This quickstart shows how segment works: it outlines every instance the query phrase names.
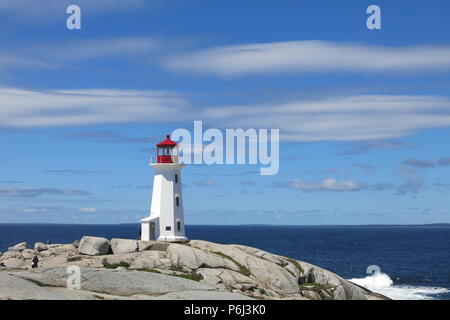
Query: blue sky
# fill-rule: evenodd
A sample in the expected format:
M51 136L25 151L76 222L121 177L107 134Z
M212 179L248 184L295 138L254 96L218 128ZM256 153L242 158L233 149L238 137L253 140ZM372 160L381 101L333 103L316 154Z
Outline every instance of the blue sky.
M155 143L176 128L193 129L193 120L202 120L207 128L279 128L281 135L279 174L262 177L256 165L187 166L183 173L185 215L187 224L401 224L450 222L450 152L448 145L450 134L450 26L448 1L348 1L286 0L270 1L84 0L50 0L39 6L30 0L3 0L0 5L0 213L0 222L122 223L135 222L149 214L153 171L148 165ZM69 4L78 4L82 11L82 30L67 31L65 10ZM368 30L366 8L372 4L380 5L382 15L382 30Z

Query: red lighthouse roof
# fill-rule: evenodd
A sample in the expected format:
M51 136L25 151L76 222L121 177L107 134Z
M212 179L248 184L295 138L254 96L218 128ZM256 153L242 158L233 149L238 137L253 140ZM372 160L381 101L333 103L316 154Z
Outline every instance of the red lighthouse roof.
M156 145L158 147L174 147L178 144L170 139L170 135L166 135L166 139L165 140L161 142Z

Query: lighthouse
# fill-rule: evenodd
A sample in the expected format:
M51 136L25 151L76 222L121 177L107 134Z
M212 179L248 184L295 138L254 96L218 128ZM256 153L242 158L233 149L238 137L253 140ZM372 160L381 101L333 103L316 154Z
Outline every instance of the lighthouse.
M177 155L178 149L177 143L171 140L168 134L165 140L157 144L157 162L149 164L155 169L150 216L141 220L141 240L153 240L169 242L183 241L187 240L185 233L182 192L181 183L181 170L185 165L179 164Z

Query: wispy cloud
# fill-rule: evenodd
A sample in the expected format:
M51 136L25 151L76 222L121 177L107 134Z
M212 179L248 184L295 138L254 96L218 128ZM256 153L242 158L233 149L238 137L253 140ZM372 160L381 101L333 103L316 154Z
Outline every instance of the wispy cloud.
M41 196L46 195L52 195L73 196L77 196L90 195L90 193L86 191L82 190L63 189L49 188L16 188L0 187L0 197L11 197L28 198L32 198Z
M235 173L219 173L213 172L209 173L201 172L185 173L188 175L197 176L213 176L218 177L216 176L232 177L237 176L239 177L249 175L259 175L260 173L260 171L256 170L248 170L244 171ZM204 166L202 165L197 165L200 166Z
M208 180L204 180L198 181L195 182L196 185L202 187L214 187L218 186L218 182L217 180L209 179Z
M252 187L258 184L257 183L257 182L253 180L243 180L245 181L241 181L240 184L241 185L245 187Z
M435 164L431 161L423 159L413 158L408 158L402 163L405 165L421 168L434 168L435 166Z
M433 184L433 186L439 189L449 189L450 187L450 183L437 182Z
M186 102L178 95L172 92L160 91L143 91L103 89L34 91L29 90L6 88L0 88L0 126L19 127L39 127L80 125L133 122L158 122L166 120L166 110L183 114L186 108Z
M371 184L371 189L372 189L376 191L382 191L391 190L396 187L395 186L393 183L376 183L372 185Z
M410 180L406 180L401 184L398 187L397 185L396 194L399 195L416 194L427 186L425 180L421 179L412 179Z
M76 170L64 169L62 170L45 170L45 172L60 175L95 175L108 173L108 171L100 170Z
M365 164L357 163L353 166L359 169L363 172L369 174L371 174L377 170L378 170L378 167L376 166L369 165Z
M429 46L389 47L358 44L321 41L293 41L289 42L281 42L246 44L216 47L195 52L181 54L173 56L167 59L165 65L171 70L214 75L223 77L253 74L292 73L329 72L404 72L409 73L413 72L450 71L450 46Z
M0 52L0 72L5 72L5 70L13 69L17 68L30 70L37 69L48 69L52 68L52 64L49 64L49 62L44 60L45 59L40 59L36 60L29 57L18 57L16 53L8 53Z
M154 186L150 185L133 185L130 184L126 185L113 185L109 187L112 189L138 189L143 190L150 189Z
M106 57L119 57L128 59L137 56L146 55L161 48L162 44L158 39L152 38L137 38L118 38L104 39L82 40L77 40L60 44L57 46L41 46L34 48L31 52L27 52L28 55L32 54L36 57L39 57L45 61L49 60L55 63L71 62L75 61L88 60Z
M88 62L100 59L111 59L135 63L140 65L145 64L159 53L164 47L163 43L158 39L146 37L124 37L120 38L103 38L76 40L47 44L42 44L28 43L22 46L18 45L8 48L4 48L0 54L0 72L15 70L51 70L81 68L83 67L83 62ZM92 69L92 62L88 67Z
M340 181L333 178L329 178L321 180L306 181L297 178L282 182L275 183L273 186L279 188L285 188L298 191L307 192L344 192L367 191L372 191L381 192L392 191L394 195L414 195L427 188L426 180L420 177L411 169L403 166L397 167L397 173L403 178L403 182L397 183L386 182L370 183L366 183L350 179Z
M320 175L339 174L344 175L348 174L348 171L346 169L338 168L326 168L328 169L318 170L310 170L303 172L306 174L311 175L315 175L320 176Z
M23 212L28 213L43 213L47 212L47 209L46 208L34 207L32 208L27 208L23 209Z
M156 142L162 137L133 137L122 135L121 133L113 131L71 131L64 134L69 138L81 138L96 142L116 143L127 144L145 144L149 143ZM145 153L149 151L148 149L145 149Z
M450 98L435 96L377 95L358 95L360 96L327 97L316 100L304 100L287 103L275 103L264 105L240 105L225 107L208 108L205 113L205 117L215 121L223 126L240 127L281 128L282 139L292 141L320 141L327 140L332 141L383 141L409 135L417 130L450 126ZM360 150L356 150L352 152L362 152L368 148L394 148L399 146L381 145L373 146L374 142L370 142L372 145L363 145Z
M446 157L448 158L443 158L437 159L439 160L437 162L439 166L450 166L450 157Z
M11 184L22 184L27 182L28 181L18 180L0 180L0 183Z
M357 181L353 180L348 180L338 181L332 178L317 181L307 182L300 179L293 179L283 183L277 183L276 186L279 187L302 191L307 192L330 191L336 192L353 191L359 191L365 189L366 187L365 185Z
M390 139L391 140L380 140L360 141L352 142L347 145L347 149L338 153L340 155L351 155L360 154L375 150L399 150L415 148L414 146L401 141L394 140Z
M17 128L67 126L119 123L157 123L170 121L187 123L200 118L211 125L221 128L280 128L282 141L343 141L360 142L342 154L360 153L373 149L388 149L405 148L405 144L399 143L392 139L407 136L423 129L450 127L450 98L442 96L384 95L339 96L279 103L221 106L196 106L181 94L168 91L125 90L114 89L58 90L36 91L11 88L0 88L0 126ZM153 138L125 137L113 132L77 132L67 133L68 136L126 143L140 143L153 142ZM171 119L167 117L167 110L178 116Z
M2 0L0 3L0 12L6 12L10 14L5 17L10 18L11 13L14 18L17 17L28 23L46 23L49 21L59 21L66 13L66 9L69 5L78 4L82 9L87 11L91 14L109 12L113 10L126 10L143 7L148 0L47 0L43 1L29 0ZM35 19L39 17L45 17L45 20Z
M401 184L396 186L396 195L401 195L416 194L427 187L426 179L425 179L420 176L411 168L405 165L401 165L397 167L397 174L403 178L404 178L404 182Z
M84 207L76 206L71 207L65 206L37 206L21 207L20 204L10 208L4 207L0 207L0 220L5 223L75 223L100 224L106 221L113 223L130 223L137 221L149 214L146 210L131 208L116 208L112 209L106 208L88 206Z

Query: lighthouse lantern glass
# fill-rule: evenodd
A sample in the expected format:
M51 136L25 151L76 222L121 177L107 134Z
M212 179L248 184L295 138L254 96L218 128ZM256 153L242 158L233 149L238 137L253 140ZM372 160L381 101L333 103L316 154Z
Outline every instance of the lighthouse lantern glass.
M158 147L157 150L158 163L177 163L177 148L175 147Z
M165 140L157 144L157 162L160 163L178 163L177 154L178 154L177 149L178 145L174 141L170 140L170 135L167 135Z

